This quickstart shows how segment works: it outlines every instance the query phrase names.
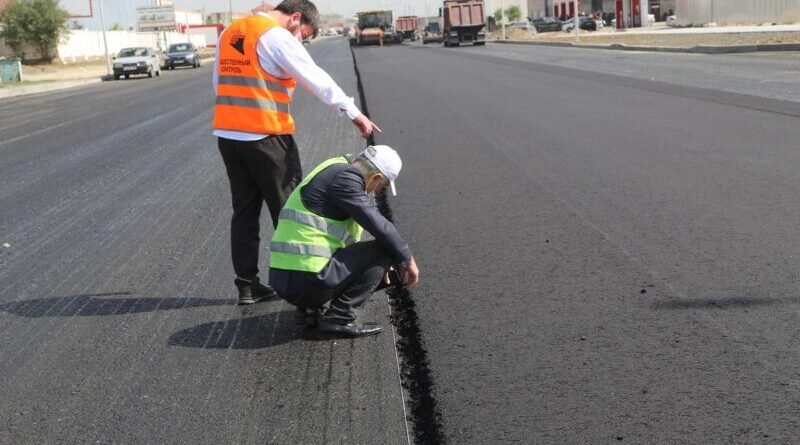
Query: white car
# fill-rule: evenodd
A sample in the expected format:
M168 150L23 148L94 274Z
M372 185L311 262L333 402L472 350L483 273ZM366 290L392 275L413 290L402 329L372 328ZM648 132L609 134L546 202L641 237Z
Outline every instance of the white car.
M508 26L509 29L519 29L528 33L529 34L535 34L537 33L536 29L534 25L527 21L523 21L521 22L516 22L509 25Z
M115 56L113 68L114 72L114 78L118 80L123 74L127 80L133 74L146 74L150 77L161 75L161 63L157 52L151 48L143 47L135 47L133 48L125 48L121 50L117 56Z
M671 15L667 17L666 22L666 26L674 27L677 26L677 18L675 15Z

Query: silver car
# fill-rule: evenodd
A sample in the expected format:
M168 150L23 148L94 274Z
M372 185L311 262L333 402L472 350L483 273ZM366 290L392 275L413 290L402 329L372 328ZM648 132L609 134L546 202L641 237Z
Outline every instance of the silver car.
M153 75L160 76L161 72L160 60L156 51L151 48L143 47L135 47L131 48L123 48L114 59L113 70L115 79L119 79L123 74L127 80L133 74L145 74L149 77L153 77Z

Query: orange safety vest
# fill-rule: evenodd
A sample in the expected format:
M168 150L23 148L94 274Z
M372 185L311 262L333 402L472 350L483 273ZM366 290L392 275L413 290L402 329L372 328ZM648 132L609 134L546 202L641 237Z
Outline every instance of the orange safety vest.
M219 59L216 64L218 79L216 100L213 125L214 129L238 131L273 135L295 133L294 121L290 113L291 96L296 85L295 79L280 79L267 74L260 65L256 49L259 38L270 29L279 25L274 19L262 16L254 15L234 22L224 31L219 42Z

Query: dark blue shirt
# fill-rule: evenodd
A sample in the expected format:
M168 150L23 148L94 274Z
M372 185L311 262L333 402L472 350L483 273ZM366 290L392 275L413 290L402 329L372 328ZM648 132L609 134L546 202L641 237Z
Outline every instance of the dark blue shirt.
M302 202L307 209L320 216L340 221L352 218L381 245L396 263L404 263L411 259L412 254L408 245L402 238L394 225L381 214L375 204L371 202L365 191L366 183L360 171L350 164L334 164L321 171L307 184L300 191ZM277 290L289 288L290 275L295 272L271 268L269 280Z

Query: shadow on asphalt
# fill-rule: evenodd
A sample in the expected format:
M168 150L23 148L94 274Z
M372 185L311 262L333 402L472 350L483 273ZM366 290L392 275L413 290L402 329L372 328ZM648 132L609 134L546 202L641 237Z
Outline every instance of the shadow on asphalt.
M723 309L742 308L764 306L774 305L788 301L784 299L768 298L744 297L730 297L728 298L713 298L691 299L683 299L679 298L661 302L657 302L653 304L653 309Z
M259 349L272 347L284 344L294 340L321 341L332 340L331 336L316 333L314 329L306 326L302 321L302 317L296 310L286 310L257 316L206 323L179 331L171 335L167 345L205 349Z
M119 292L117 293L87 294L18 301L0 304L0 311L12 313L21 316L31 318L52 317L89 316L102 316L130 314L198 307L237 305L236 300L224 299L194 298L190 297L178 298L100 298L131 294L127 292Z

